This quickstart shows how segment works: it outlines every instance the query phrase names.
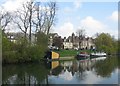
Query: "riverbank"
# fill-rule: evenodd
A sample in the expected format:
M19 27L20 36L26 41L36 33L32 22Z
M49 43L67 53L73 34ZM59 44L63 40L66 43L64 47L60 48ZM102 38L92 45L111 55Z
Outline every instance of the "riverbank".
M54 51L60 54L60 58L67 57L76 56L78 53L83 52L87 52L89 54L93 52L94 51L88 50L60 50L58 51L56 50Z
M36 57L34 57L34 58L37 58L37 59L33 59L33 57L27 59L26 58L23 58L23 59L19 58L19 56L16 56L16 55L15 56L11 53L11 57L13 57L13 58L8 58L7 61L3 61L3 64L12 64L12 63L14 64L15 63L15 64L19 64L19 63L34 63L34 62L38 62L39 63L40 61L43 60L44 57L44 55L40 57L39 55L41 54L37 54L37 55L35 55ZM87 52L89 54L93 52L92 50L54 50L54 52L59 53L60 57L59 60L72 60L75 59L75 57L78 53L80 53L80 52ZM108 56L113 56L114 54L111 55L108 55ZM28 55L29 55L29 54ZM33 55L33 54L32 54ZM115 54L116 55L116 54ZM38 56L39 56L39 57ZM32 58L32 59L31 58Z
M43 56L40 56L42 55L37 52L36 53L34 48L34 54L33 52L32 54L26 53L26 56L25 54L26 57L20 57L18 53L14 52L14 55L13 52L11 52L8 58L6 58L2 59L3 63L3 64L7 64L16 63L14 64L21 63L26 63L37 62L42 61L40 60L44 58L44 53ZM60 57L60 60L73 60L74 58L77 54L77 53L82 52L87 52L88 54L92 52L93 51L87 50L58 50L60 51L55 50L56 53L59 53ZM20 55L23 56L24 56L24 54ZM32 51L33 51L33 50L29 50ZM29 55L29 59L28 57Z
M75 59L75 56L67 56L65 57L60 57L59 61L60 60L71 60Z

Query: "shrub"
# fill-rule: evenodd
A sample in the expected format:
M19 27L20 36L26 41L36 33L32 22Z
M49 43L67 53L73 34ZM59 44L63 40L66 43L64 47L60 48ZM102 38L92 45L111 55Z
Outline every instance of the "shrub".
M16 57L18 57L16 53L17 52L11 51L5 51L4 54L3 58L4 57L2 60L3 60L3 63L14 63L18 62L18 58Z

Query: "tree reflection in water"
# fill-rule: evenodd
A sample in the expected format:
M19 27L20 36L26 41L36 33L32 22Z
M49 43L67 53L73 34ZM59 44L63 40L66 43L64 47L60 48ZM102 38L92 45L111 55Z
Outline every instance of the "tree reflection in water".
M100 75L102 77L110 77L113 70L114 71L118 66L118 58L116 57L110 57L102 61L97 61L94 68L97 75Z
M39 84L47 82L45 80L46 76L49 71L48 68L47 70L43 64L37 64L33 63L35 64L26 64L12 65L4 65L3 70L2 68L3 75L2 73L2 78L3 82L1 83L6 84Z
M118 62L120 59L120 58L114 57L107 57L106 59L102 60L97 60L97 58L82 60L63 61L54 61L38 63L27 64L11 65L3 65L3 67L2 72L3 72L2 76L3 84L52 84L50 83L54 84L55 82L51 80L50 79L51 76L57 76L57 78L59 81L61 77L70 77L69 81L70 80L74 79L73 78L79 82L86 80L88 75L88 72L92 72L93 74L98 75L102 77L110 77L112 72L118 67L120 68L120 64ZM71 76L68 76L69 75Z
M85 80L87 75L86 71L87 73L87 71L91 71L95 73L95 74L100 76L103 77L110 77L112 72L118 67L118 58L116 57L106 57L108 58L98 57L100 58L95 58L84 60L80 60L76 61L78 60L72 61L72 65L70 66L70 70L67 69L67 66L64 66L64 68L66 68L70 73L71 71L72 75L73 77L75 75L78 80ZM65 65L65 62L64 63Z

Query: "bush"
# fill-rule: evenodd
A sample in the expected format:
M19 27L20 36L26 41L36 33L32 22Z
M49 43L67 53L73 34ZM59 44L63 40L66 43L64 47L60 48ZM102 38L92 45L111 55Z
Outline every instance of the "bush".
M44 56L44 51L46 50L43 50L40 46L36 45L37 46L32 46L27 49L27 54L29 58L33 61L39 60L38 61Z
M43 33L38 33L37 35L37 39L35 44L34 45L30 44L29 43L26 39L27 38L19 38L19 40L17 40L16 44L11 42L10 40L9 42L9 40L5 34L4 33L2 39L4 40L2 41L3 45L3 49L2 53L3 57L2 55L3 59L2 58L4 64L5 63L12 63L23 62L34 61L38 61L42 58L44 57L45 52L47 49L48 43L48 39L47 35L46 35Z
M18 62L18 58L16 57L18 57L16 53L17 52L11 51L5 51L4 54L3 58L4 57L2 60L3 60L3 63L14 63Z

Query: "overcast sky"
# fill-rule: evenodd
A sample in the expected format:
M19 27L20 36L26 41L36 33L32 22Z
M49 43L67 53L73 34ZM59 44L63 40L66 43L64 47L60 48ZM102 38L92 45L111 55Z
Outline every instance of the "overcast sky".
M72 1L68 2L70 1L62 2L58 2L57 5L58 9L57 14L57 18L56 25L54 26L52 31L55 32L56 32L61 36L63 37L66 36L68 37L70 35L74 32L76 34L77 29L85 29L86 33L86 35L91 37L94 36L95 33L99 33L103 32L110 33L110 34L115 36L116 39L118 36L118 4L117 0L115 1L117 2L108 2L107 0L103 2L94 2L94 0L91 1L93 2L83 1L73 0L75 1L70 0ZM6 10L11 11L16 10L16 8L20 8L22 2L26 1L24 0L0 0L0 5L4 7ZM39 1L41 0L36 0Z

